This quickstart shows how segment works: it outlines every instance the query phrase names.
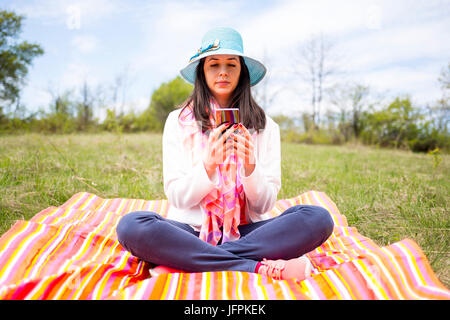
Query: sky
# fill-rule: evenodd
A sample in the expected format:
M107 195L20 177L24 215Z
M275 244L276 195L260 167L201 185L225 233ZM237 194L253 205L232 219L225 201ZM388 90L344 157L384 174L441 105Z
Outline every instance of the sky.
M372 93L388 98L408 94L416 104L432 103L442 95L438 80L440 72L450 61L450 0L317 0L313 1L295 0L220 0L162 1L120 0L0 0L0 9L11 10L26 17L20 39L40 44L46 53L34 60L22 91L21 102L29 110L46 109L52 98L51 92L60 93L68 89L79 90L85 81L91 87L110 86L118 75L122 75L126 82L122 99L125 103L125 112L132 110L139 112L148 107L152 93L161 83L174 79L200 46L202 35L212 27L227 26L236 29L242 36L244 43L244 53L264 63L268 70L265 79L258 86L274 99L265 108L269 115L282 114L296 116L309 109L310 89L293 70L297 68L296 59L300 46L314 35L322 34L333 46L333 61L341 72L330 79L330 84L358 83L369 87ZM97 116L102 117L105 111L97 110Z

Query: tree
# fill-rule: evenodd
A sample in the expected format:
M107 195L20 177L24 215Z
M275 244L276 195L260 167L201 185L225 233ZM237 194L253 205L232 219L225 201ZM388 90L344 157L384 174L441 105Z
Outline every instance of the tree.
M86 81L84 81L83 85L80 91L81 96L81 100L77 104L77 113L79 129L84 130L87 128L93 117L93 97Z
M442 68L440 75L438 79L438 80L441 85L441 89L445 90L444 91L444 95L448 98L450 98L449 93L450 95L450 62L449 62L446 67Z
M295 74L299 76L301 80L307 83L311 88L311 108L312 106L311 119L315 129L319 129L320 119L320 111L325 87L329 77L339 72L335 66L336 57L332 54L333 44L324 38L323 33L318 36L313 36L302 45L298 46L298 50L296 54L294 54L294 61L293 70Z
M106 118L104 119L102 127L107 130L114 131L122 131L127 130L128 125L121 125L126 116L124 112L128 90L134 79L130 79L129 70L127 66L115 76L111 84L104 88L102 86L98 86L95 94L95 98L97 106L97 109L106 109ZM143 129L146 129L145 125L135 124Z
M386 107L384 109L365 115L366 121L365 127L362 135L364 141L371 143L375 143L383 147L408 148L410 147L409 142L417 139L421 130L416 123L423 118L418 109L413 107L410 98L407 96L403 98L398 97Z
M448 134L448 126L450 119L450 61L441 71L438 81L440 84L442 92L442 96L433 107L430 108L430 112L434 113L434 119L436 130Z
M331 103L338 107L339 111L339 126L347 131L347 128L351 128L353 136L358 139L362 130L363 122L362 116L364 109L367 104L367 99L370 91L369 87L359 84L349 84L345 85L337 85L327 91L330 98ZM348 140L348 133L343 132L347 142Z
M416 122L417 124L417 120L421 119L421 116L413 106L409 97L405 97L407 98L401 99L397 98L389 105L387 110L391 116L391 121L388 125L388 137L392 138L394 145L396 148L400 147L402 142L409 139L415 138L418 132Z
M114 79L112 84L110 86L111 96L110 101L111 99L112 109L113 113L119 116L123 115L128 91L128 89L131 85L134 79L130 79L129 70L126 66L122 71L117 74Z
M450 119L450 63L448 63L446 67L442 68L438 81L442 91L442 97L430 105L425 106L424 117L428 120L420 126L420 131L418 137L410 142L410 146L413 151L420 151L425 152L435 150L435 148L448 149L450 148L450 135L448 126Z
M268 54L265 47L263 51L263 56L261 62L267 67L267 72L265 76L260 83L255 86L251 87L251 91L253 97L260 107L267 111L272 104L277 95L284 89L284 87L276 88L272 85L272 73L273 69L271 66L271 59Z
M18 37L21 32L23 16L17 15L15 13L2 10L0 13L0 118L2 113L2 108L7 105L13 104L19 97L20 93L20 86L24 84L24 80L28 72L28 67L34 58L44 53L43 49L37 44L28 43L27 41L17 42Z
M48 91L52 96L52 100L50 104L50 110L48 114L45 114L43 119L41 119L39 129L45 131L55 133L68 133L72 132L76 130L76 125L74 119L74 115L75 103L72 97L74 93L70 90L66 90L62 93L56 93L50 89Z
M154 121L154 129L158 130L162 130L166 119L169 113L175 109L175 107L187 99L192 91L193 86L184 81L179 75L176 78L168 82L162 83L160 87L153 92L151 99L150 105L144 113L146 115L150 118L149 121Z
M48 88L47 92L53 97L50 103L50 114L61 114L69 116L69 117L73 117L74 113L74 105L72 97L73 93L69 88L62 93L56 92L52 89Z

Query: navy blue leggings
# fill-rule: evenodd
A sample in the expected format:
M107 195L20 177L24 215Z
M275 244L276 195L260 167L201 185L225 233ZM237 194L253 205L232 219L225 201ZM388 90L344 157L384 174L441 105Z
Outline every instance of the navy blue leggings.
M199 239L199 234L191 226L179 222L164 218L155 213L147 211L131 212L122 217L117 227L118 240L123 247L138 258L156 265L161 265L188 272L222 271L226 270L254 272L257 262L266 258L270 260L295 258L313 250L324 242L332 233L334 224L328 211L322 207L311 205L298 205L290 208L277 217L262 221L239 226L241 237L237 240L214 246Z

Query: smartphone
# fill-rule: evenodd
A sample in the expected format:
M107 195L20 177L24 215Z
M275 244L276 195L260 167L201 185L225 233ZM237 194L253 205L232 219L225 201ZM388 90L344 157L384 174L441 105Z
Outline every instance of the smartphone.
M238 124L239 122L239 109L237 108L217 108L219 109L215 109L215 123L216 127L218 127L222 124L226 122L230 122L232 124Z

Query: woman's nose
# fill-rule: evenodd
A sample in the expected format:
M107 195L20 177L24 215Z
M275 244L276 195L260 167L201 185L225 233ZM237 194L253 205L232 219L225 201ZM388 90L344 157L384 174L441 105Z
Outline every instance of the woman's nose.
M228 70L227 70L226 66L222 66L219 70L219 75L221 76L226 75L228 74Z

